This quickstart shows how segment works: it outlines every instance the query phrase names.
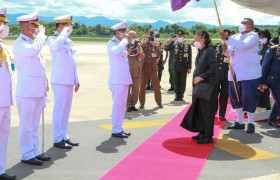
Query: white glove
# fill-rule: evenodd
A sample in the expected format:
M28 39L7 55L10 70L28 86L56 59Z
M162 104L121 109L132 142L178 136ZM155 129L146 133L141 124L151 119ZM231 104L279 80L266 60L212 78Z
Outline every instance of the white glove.
M64 27L64 28L61 33L63 35L67 35L65 36L69 37L73 30L72 26L68 26L70 27Z
M41 25L39 27L39 33L44 34L45 34L45 26Z

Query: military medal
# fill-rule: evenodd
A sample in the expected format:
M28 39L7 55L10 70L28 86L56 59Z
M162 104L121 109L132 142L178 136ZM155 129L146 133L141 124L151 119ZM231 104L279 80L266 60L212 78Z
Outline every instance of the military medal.
M277 47L276 51L276 55L279 57L276 59L280 60L280 47Z

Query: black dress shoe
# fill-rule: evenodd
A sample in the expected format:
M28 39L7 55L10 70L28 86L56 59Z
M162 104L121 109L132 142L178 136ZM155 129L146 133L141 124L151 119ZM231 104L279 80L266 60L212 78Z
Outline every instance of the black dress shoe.
M150 90L151 88L152 87L148 86L147 85L146 90Z
M126 110L126 112L131 112L132 111L131 108L132 107L128 107Z
M53 146L58 148L65 149L72 149L72 146L67 144L67 143L64 142L64 140L61 140L61 141L57 143L53 143Z
M144 104L140 104L139 109L144 109Z
M131 133L128 133L124 131L120 132L128 136L131 136Z
M123 133L124 132L119 132L121 133L112 133L112 137L121 138L128 138L128 135Z
M32 158L28 160L21 160L21 162L26 164L33 165L43 165L43 162L42 161L37 159L38 158Z
M199 138L197 141L198 144L206 144L214 142L213 141L212 137L206 136L202 136L204 137Z
M270 122L267 124L273 127L280 128L280 124L279 126L276 122L272 121L273 122Z
M226 121L226 118L223 116L219 116L219 119L222 121Z
M69 139L63 141L65 142L65 143L72 146L79 146L79 143L75 143L73 142Z
M174 101L179 101L179 99L180 98L176 97L175 96Z
M205 135L201 133L200 133L196 136L192 136L192 140L197 141Z
M163 107L162 103L158 103L158 107L160 108L164 108Z
M6 173L0 175L0 180L16 180L16 176L11 176Z
M171 87L167 90L170 92L170 91L174 91L174 87Z
M138 109L137 108L133 106L133 107L130 108L132 112L133 111L138 111Z
M249 133L254 133L255 132L255 128L254 124L250 123L247 125L247 129L246 132Z
M183 101L183 97L181 97L177 100L179 101Z
M51 157L42 155L38 155L37 157L36 155L36 159L43 161L50 161L51 159Z
M241 124L237 122L233 122L235 123L231 126L226 128L229 129L245 129L245 124Z

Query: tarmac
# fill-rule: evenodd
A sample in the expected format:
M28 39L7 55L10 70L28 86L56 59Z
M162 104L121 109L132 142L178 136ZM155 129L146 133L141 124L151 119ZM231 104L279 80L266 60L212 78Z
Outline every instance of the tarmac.
M99 178L144 141L191 102L191 88L192 74L188 75L187 82L187 88L183 102L174 102L174 94L167 91L170 86L169 82L168 63L166 63L162 78L161 87L164 109L158 109L152 91L147 91L146 103L145 109L138 112L134 112L126 113L125 122L126 131L131 132L132 136L127 139L110 138L111 132L106 127L110 122L112 101L110 92L107 83L109 71L109 63L106 48L106 43L84 42L73 42L77 51L77 60L78 72L81 85L81 89L74 95L72 109L69 124L69 135L72 140L80 142L80 146L68 151L63 150L52 147L51 115L53 106L53 95L52 91L48 92L49 101L45 110L45 154L51 156L52 160L39 167L20 163L20 157L18 137L18 129L19 121L16 106L12 106L12 124L8 147L6 168L8 173L17 175L18 179L31 180L74 180L78 179L85 180L93 180ZM256 123L256 134L248 134L244 131L231 131L224 128L222 134L238 142L236 147L241 147L233 149L222 147L215 147L212 151L199 179L206 180L220 180L226 179L230 180L247 179L280 179L280 169L279 165L280 145L279 140L280 134L280 130L268 126L267 123ZM50 79L51 65L50 56L47 43L42 50L42 54L47 62L47 69L48 76ZM17 75L15 71L13 74L13 92L15 92ZM7 41L8 49L12 55L12 41ZM197 52L193 48L193 58ZM232 122L227 122L225 127L229 126ZM243 150L248 153L239 155ZM254 157L264 157L255 159Z

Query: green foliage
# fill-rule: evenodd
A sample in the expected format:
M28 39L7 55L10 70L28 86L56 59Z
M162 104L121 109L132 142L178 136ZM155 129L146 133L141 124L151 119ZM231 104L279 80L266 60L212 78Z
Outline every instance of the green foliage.
M71 36L76 38L73 39L84 41L106 41L110 39L113 35L113 30L109 27L102 26L100 23L95 26L87 26L76 22L73 26L73 32ZM191 28L188 29L176 24L172 24L165 27L161 27L159 30L155 30L161 34L161 38L164 39L168 38L173 35L179 30L184 30L186 33L186 38L194 38L195 32L199 29L204 29L208 31L212 39L219 39L219 28L208 28L202 24L197 24ZM136 24L132 24L129 28L130 29L137 32L139 37L140 37L147 33L152 28L151 24L145 24L142 26ZM46 33L48 36L52 34L56 30L56 26L55 22L45 23L47 22L40 21L40 24L46 25ZM278 32L280 32L280 24L277 26L256 26L259 28L263 29L267 28L271 33L273 37L277 36ZM10 32L12 36L18 36L20 32L20 26L13 24L8 26L10 27ZM238 32L237 27L231 27L230 29Z

